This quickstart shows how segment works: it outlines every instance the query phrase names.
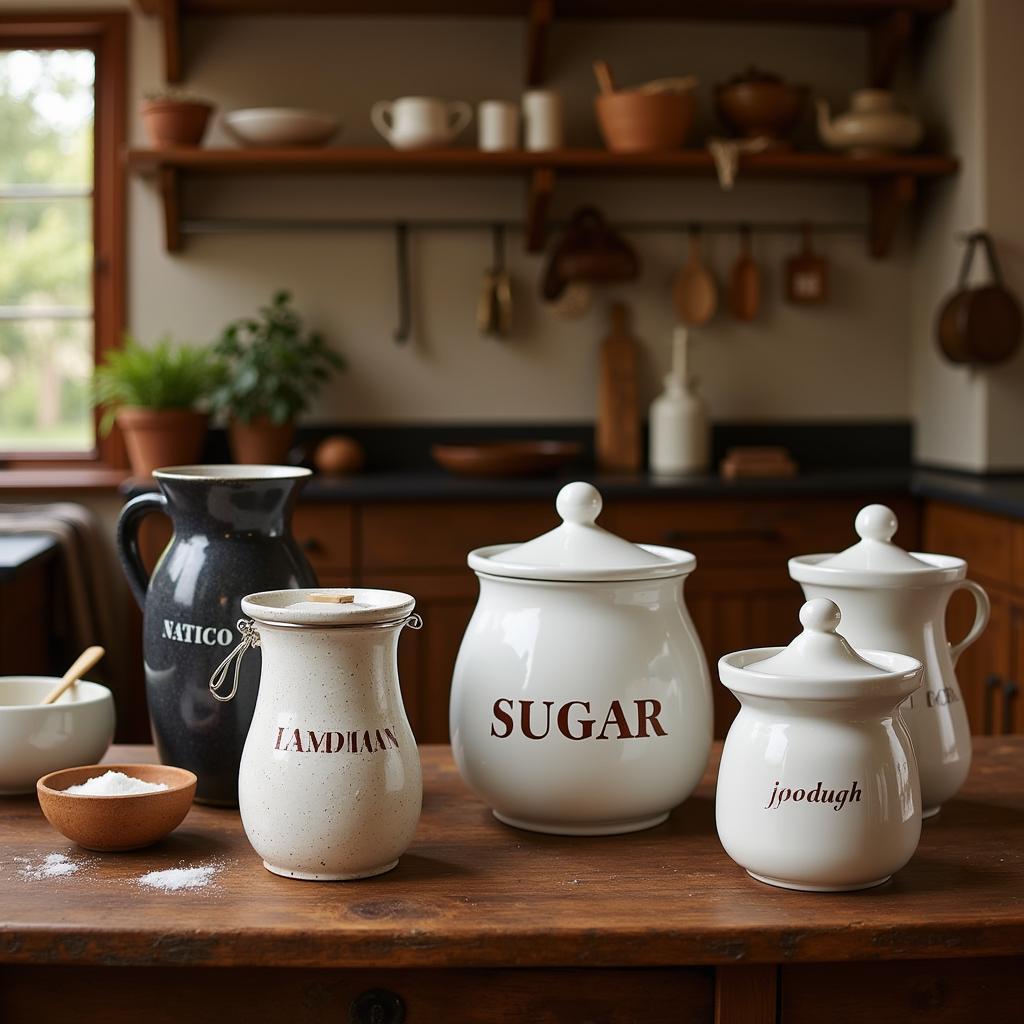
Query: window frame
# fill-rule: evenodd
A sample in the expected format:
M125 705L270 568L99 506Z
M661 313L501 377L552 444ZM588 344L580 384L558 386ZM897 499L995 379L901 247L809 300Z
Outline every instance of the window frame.
M126 297L126 217L125 172L122 153L126 141L128 73L128 13L124 11L74 11L63 13L0 13L0 49L88 49L95 53L93 190L92 197L94 366L100 361L107 350L120 347L125 325ZM4 451L0 456L0 468L126 468L126 452L116 427L105 438L98 435L99 413L94 411L95 447L85 452Z

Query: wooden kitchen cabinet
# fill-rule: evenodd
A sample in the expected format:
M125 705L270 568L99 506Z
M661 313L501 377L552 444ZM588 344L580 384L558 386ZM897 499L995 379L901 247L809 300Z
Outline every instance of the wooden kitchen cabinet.
M963 653L956 669L973 734L1006 734L1024 732L1024 713L1021 689L1024 684L1024 525L1008 518L939 502L930 502L925 506L923 524L923 549L958 556L968 561L968 577L985 587L992 605L991 621L978 641ZM947 617L947 633L954 642L965 635L974 619L975 605L971 595L960 591L952 596Z

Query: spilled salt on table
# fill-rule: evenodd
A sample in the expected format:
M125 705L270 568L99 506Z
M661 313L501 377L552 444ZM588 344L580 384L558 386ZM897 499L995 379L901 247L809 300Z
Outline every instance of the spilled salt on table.
M202 888L208 885L218 870L217 865L208 865L152 871L138 878L138 884L151 888L166 891L176 891L190 889Z
M63 792L69 795L102 796L130 795L168 790L166 783L153 783L142 780L118 771L108 771L104 774L92 778L83 783L66 788Z
M72 860L64 854L55 852L45 856L42 861L34 864L27 859L19 859L23 865L20 870L22 877L28 879L37 879L61 877L73 874L81 869L84 864Z

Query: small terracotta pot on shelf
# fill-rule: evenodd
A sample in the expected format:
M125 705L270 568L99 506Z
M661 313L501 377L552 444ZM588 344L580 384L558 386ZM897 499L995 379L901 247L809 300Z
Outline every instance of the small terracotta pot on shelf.
M694 120L696 103L692 92L668 92L646 93L639 90L625 90L600 95L595 98L595 106L599 127L606 146L611 152L654 152L678 150L685 144Z
M275 423L268 416L258 416L247 422L233 417L229 424L229 439L233 461L238 464L261 465L285 465L295 432L295 421L290 420L282 424Z
M118 411L116 420L124 438L133 476L143 479L148 478L155 469L165 466L194 464L200 461L208 424L208 414L189 409L151 409L139 407L125 407Z
M199 100L175 99L169 97L142 101L140 111L145 129L154 148L192 147L200 145L214 107L210 103Z
M716 111L721 121L738 136L748 138L765 138L772 141L774 148L791 148L789 137L795 129L805 108L808 92L807 87L788 83L776 75L751 67L745 72L715 87L714 96Z

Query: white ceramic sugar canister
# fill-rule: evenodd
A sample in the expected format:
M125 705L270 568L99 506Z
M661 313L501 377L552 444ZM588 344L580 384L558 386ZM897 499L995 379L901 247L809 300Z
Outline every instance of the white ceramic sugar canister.
M400 695L396 650L403 627L421 625L409 594L371 589L337 590L276 590L244 597L241 609L253 621L240 620L238 628L246 639L221 666L210 685L216 697L229 700L234 692L222 693L232 672L231 659L243 657L247 643L262 648L262 669L258 699L241 758L239 777L239 810L247 837L269 871L288 877L313 880L350 880L380 874L393 868L410 843L420 815L422 786L419 756Z
M922 665L916 659L896 653L853 649L839 633L840 610L833 602L818 598L804 604L800 617L804 630L788 647L752 649L727 655L718 662L721 681L737 696L741 706L724 744L717 786L716 815L719 837L727 853L757 880L780 887L810 891L858 890L883 883L911 859L921 832L921 793L914 748L899 708L919 685Z
M450 728L454 757L464 780L487 801L502 822L528 830L571 835L624 833L658 825L697 785L706 766L712 734L712 700L706 663L683 597L684 580L696 567L693 554L675 549L629 543L595 524L603 503L595 487L581 481L562 487L556 502L562 525L522 545L505 544L473 550L467 561L480 580L480 596L456 661L451 697Z
M919 760L925 817L933 816L960 788L968 775L971 759L970 727L954 668L960 656L983 632L990 614L989 599L981 586L965 578L967 569L964 559L938 554L907 552L891 542L898 525L894 512L884 505L870 505L861 510L854 523L860 541L838 554L813 554L790 559L789 575L801 584L806 598L829 597L843 609L844 633L854 646L895 651L917 658L924 664L923 687L903 709ZM955 590L968 589L976 603L976 617L966 637L955 644L946 640L945 613L950 598Z

